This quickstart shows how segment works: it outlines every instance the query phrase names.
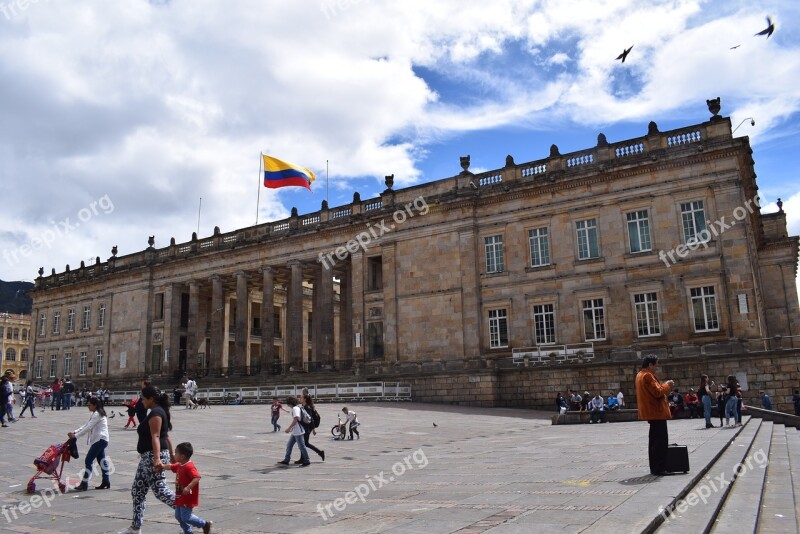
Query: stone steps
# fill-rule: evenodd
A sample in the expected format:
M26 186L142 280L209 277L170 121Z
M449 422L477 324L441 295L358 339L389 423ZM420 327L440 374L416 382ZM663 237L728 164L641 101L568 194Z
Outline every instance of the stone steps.
M773 423L764 420L754 440L750 450L749 456L754 459L753 468L749 469L736 479L721 507L717 512L716 517L709 532L716 533L727 533L734 532L751 533L756 531L757 524L761 502L761 496L767 469L760 467L766 463L773 430Z
M790 468L789 450L787 446L787 437L786 428L782 425L774 425L769 452L769 462L762 492L761 502L756 533L770 534L777 533L797 533L797 515L795 503L795 495Z
M768 442L768 432L761 432L762 421L751 418L720 455L696 481L683 495L678 495L672 505L670 514L662 513L663 522L655 531L661 533L707 531L712 524L719 510L732 487L731 483L734 479L738 467L740 473L746 466L748 461L755 466L755 461L751 457L753 444L759 442ZM725 429L721 432L733 432L734 430Z

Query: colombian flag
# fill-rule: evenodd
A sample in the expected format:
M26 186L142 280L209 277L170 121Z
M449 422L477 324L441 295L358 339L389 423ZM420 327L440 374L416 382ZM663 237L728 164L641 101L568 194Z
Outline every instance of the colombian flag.
M264 170L264 186L268 188L278 188L288 186L300 186L311 190L310 184L315 180L315 175L311 170L262 154Z

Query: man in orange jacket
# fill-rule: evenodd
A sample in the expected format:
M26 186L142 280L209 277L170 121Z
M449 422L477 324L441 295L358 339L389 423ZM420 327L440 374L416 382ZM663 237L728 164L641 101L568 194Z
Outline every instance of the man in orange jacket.
M641 369L637 375L635 381L636 394L638 406L638 416L640 420L647 420L650 425L648 450L650 470L653 475L659 476L666 473L666 458L668 446L668 437L667 420L671 419L671 412L665 395L672 390L674 383L671 379L664 383L660 383L655 375L658 360L657 356L650 354L644 358Z

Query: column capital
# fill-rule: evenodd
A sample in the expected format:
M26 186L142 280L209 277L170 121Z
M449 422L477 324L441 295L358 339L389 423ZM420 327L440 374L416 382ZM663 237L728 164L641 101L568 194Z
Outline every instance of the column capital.
M297 266L301 266L301 261L297 259L292 259L287 262L287 266L292 267Z
M274 271L273 267L267 265L259 268L259 272L263 274L264 273L269 273L274 272Z

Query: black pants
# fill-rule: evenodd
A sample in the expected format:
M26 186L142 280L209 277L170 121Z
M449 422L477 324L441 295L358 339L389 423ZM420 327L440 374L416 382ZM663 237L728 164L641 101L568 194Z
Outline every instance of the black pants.
M306 447L314 451L319 455L321 456L322 451L313 445L309 443L309 440L312 430L309 426L309 428L306 428L304 435L304 442Z
M359 423L351 422L349 426L350 438L348 439L353 440L353 436L354 432L357 436L361 437L357 429L359 425Z
M648 421L650 425L649 436L649 445L648 450L650 471L654 474L661 473L666 471L666 460L668 445L668 432L666 420L655 420Z

